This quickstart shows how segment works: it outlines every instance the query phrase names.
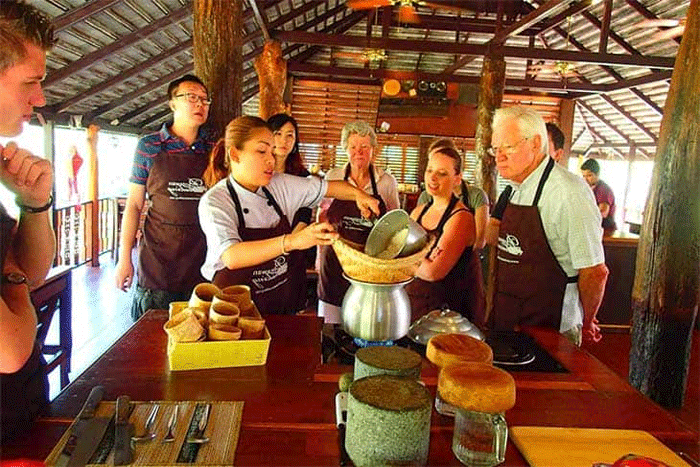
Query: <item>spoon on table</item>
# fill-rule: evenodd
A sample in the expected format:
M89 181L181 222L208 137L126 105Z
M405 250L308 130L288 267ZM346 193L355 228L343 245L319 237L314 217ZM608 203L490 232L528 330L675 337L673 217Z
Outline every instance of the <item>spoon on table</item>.
M170 417L168 423L168 429L167 433L161 442L166 443L173 442L175 439L174 433L177 422L178 415L179 411L179 406L180 405L176 404Z
M132 442L136 442L147 441L153 439L155 435L153 428L159 408L159 404L154 404L144 425L144 433L139 436L132 436Z

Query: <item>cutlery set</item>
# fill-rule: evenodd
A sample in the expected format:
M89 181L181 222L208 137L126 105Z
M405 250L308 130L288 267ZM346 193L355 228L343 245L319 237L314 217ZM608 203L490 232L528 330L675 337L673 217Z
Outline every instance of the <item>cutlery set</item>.
M155 428L160 406L154 403L139 435L134 435L134 423L128 422L134 407L128 396L120 396L116 402L114 417L96 417L96 411L104 395L103 386L96 386L92 390L71 429L68 439L56 461L56 467L67 467L84 466L89 463L104 463L109 452L114 448L114 465L130 465L134 460L134 450L137 443L157 442ZM205 432L209 421L211 410L211 403L204 403L196 405L178 460L180 462L194 463L200 446L211 441ZM160 442L165 444L174 442L180 409L179 404L174 404L167 421L166 432ZM111 426L113 430L107 430Z

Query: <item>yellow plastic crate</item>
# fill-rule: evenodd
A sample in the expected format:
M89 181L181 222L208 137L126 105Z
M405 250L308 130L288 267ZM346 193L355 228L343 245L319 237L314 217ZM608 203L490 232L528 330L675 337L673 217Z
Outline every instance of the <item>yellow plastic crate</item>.
M251 366L257 366L266 364L271 338L269 330L265 325L263 339L255 339L228 341L210 341L179 343L168 339L168 346L167 350L170 370L175 371L217 368Z

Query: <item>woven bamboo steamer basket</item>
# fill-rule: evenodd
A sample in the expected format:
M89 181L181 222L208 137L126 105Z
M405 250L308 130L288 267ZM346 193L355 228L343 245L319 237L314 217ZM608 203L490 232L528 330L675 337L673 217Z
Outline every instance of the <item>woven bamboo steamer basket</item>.
M380 259L365 254L361 245L339 238L331 244L346 275L357 281L381 284L391 284L406 281L413 278L422 259L427 253L433 242L432 236L424 248L418 252L406 257L390 259Z

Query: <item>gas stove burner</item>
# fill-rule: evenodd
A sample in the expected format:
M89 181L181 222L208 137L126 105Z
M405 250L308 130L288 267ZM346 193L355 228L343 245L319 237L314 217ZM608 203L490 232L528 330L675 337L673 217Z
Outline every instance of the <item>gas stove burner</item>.
M353 341L357 347L361 348L365 347L382 346L390 346L394 345L394 340L376 341L369 341L358 337L354 337Z

